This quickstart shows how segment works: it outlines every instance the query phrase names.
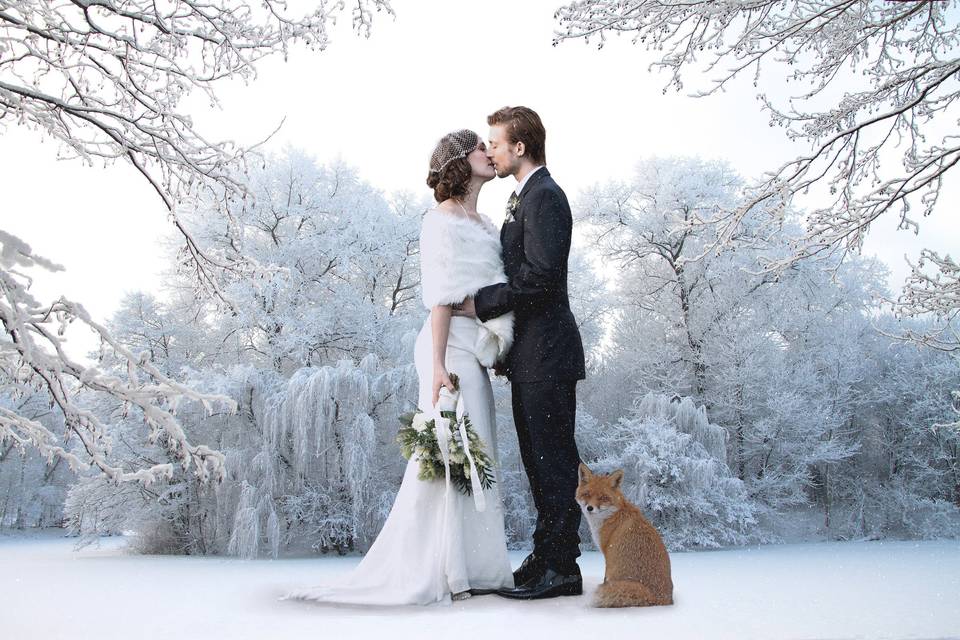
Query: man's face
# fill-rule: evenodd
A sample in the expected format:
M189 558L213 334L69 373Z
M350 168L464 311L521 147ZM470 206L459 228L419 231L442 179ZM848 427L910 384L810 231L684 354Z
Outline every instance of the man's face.
M517 152L522 148L522 143L510 143L505 127L499 124L495 124L490 127L487 155L493 163L498 177L502 178L511 175L515 175L520 166L520 157Z

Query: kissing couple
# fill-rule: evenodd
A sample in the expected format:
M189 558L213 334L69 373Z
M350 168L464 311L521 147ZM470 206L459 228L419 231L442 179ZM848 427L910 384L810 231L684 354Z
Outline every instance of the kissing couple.
M577 381L585 378L584 354L579 330L570 308L567 289L568 256L571 244L572 216L566 196L546 169L545 130L538 114L527 107L505 107L488 116L489 143L468 129L443 135L431 156L427 182L438 204L423 215L420 239L422 302L430 312L416 340L414 359L419 381L418 407L434 409L443 396L457 388L463 409L486 448L496 477L497 459L495 408L489 369L511 381L513 415L522 459L537 512L532 551L514 572L509 564L499 483L475 488L472 496L451 490L449 474L444 482L418 480L419 460L411 456L390 514L371 548L353 571L336 582L288 594L285 599L376 605L428 604L493 593L518 600L582 594L582 580L578 565L580 510L575 500L580 459L574 437ZM476 209L480 189L495 177L513 177L518 181L507 205L507 214L501 229Z

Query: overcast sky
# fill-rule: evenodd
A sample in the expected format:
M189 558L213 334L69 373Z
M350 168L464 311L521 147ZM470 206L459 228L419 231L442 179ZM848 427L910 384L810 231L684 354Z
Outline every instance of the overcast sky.
M348 14L334 32L334 40L326 52L294 51L288 60L275 59L259 65L259 78L252 83L228 82L221 85L222 110L212 109L198 93L185 103L207 139L232 139L244 144L258 141L286 120L267 148L280 151L288 143L305 149L322 162L340 157L357 168L366 180L385 191L406 190L426 194L426 165L435 141L447 131L469 127L486 136L485 115L504 105L526 104L538 111L546 125L548 166L570 197L595 182L629 177L636 160L653 155L691 155L728 160L744 177L754 177L807 149L789 142L781 129L769 126L747 78L722 95L696 99L670 91L664 96L665 75L648 71L649 54L621 37L602 48L571 41L552 47L556 1L486 0L482 2L393 0L397 18L376 14L372 36L367 40L350 32ZM0 226L27 241L38 253L66 266L66 271L51 276L37 273L33 293L42 302L63 294L84 304L97 321L107 320L125 291L157 291L163 263L156 240L170 231L160 200L137 174L126 164L88 167L76 160L57 161L57 144L35 132L9 124L0 136L0 173L3 183ZM924 246L947 252L960 246L960 226L955 215L960 191L954 179L932 219L921 221L921 236L896 231L897 220L889 215L874 225L865 252L878 255L892 267L891 285L899 288L906 273L903 255L916 256ZM481 195L480 208L499 224L505 200L514 184L510 178L489 184ZM90 348L93 342L73 336L74 349Z

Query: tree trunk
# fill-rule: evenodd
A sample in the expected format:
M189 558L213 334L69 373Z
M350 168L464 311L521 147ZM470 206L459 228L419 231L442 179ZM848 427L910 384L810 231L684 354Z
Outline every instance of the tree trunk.
M736 434L737 452L737 468L738 478L742 481L746 482L744 444L745 440L744 431L745 427L743 417L742 403L743 397L743 387L738 385L736 394L737 408Z
M672 266L677 278L684 328L688 344L691 350L694 386L694 394L697 401L706 405L704 396L705 390L705 376L706 368L702 354L702 344L699 339L695 338L691 330L689 293L684 276L683 267L673 263Z

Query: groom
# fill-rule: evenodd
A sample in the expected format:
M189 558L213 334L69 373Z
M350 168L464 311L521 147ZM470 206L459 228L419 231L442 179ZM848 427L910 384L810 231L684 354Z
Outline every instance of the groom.
M513 411L522 460L528 477L538 515L534 536L534 550L514 573L515 589L497 591L503 597L533 599L582 594L582 581L578 563L580 510L574 499L580 462L574 435L577 381L585 378L584 354L580 334L569 304L567 289L567 262L571 243L572 215L565 195L545 168L545 130L538 115L528 107L504 107L487 118L490 127L488 153L499 177L514 176L518 184L507 205L507 215L501 231L504 267L509 282L485 287L464 301L460 313L485 321L511 311L515 313L514 342L498 372L505 373L511 382Z

